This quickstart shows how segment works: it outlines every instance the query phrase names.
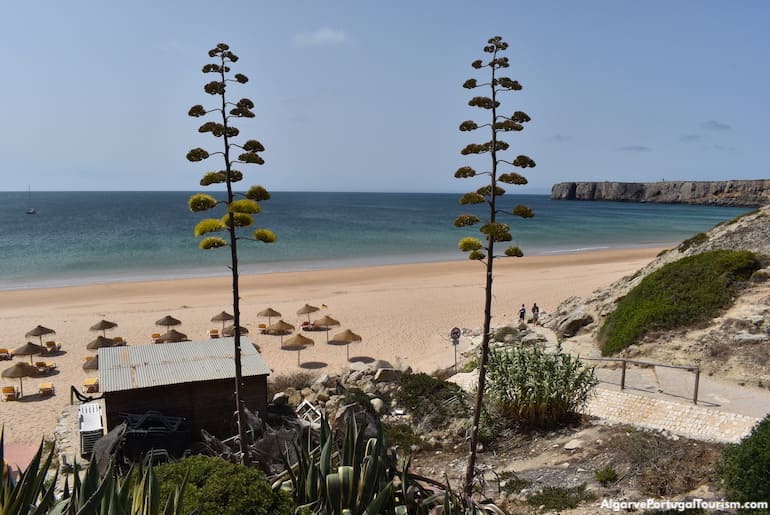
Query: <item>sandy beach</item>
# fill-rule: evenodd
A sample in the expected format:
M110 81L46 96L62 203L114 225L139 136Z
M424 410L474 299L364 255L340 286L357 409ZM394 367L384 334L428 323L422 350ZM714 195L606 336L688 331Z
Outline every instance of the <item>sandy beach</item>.
M482 324L484 271L480 263L463 261L271 274L241 277L241 324L248 329L275 375L298 370L296 351L281 351L278 337L258 335L258 324L268 321L255 315L269 306L281 312L285 321L296 326L307 318L294 313L306 303L327 306L310 319L328 315L343 323L329 334L349 328L363 337L363 342L350 345L350 356L380 359L428 372L453 363L453 350L447 334L452 327L477 328ZM41 437L51 437L60 411L69 401L70 384L82 389L83 380L99 373L83 371L81 365L92 352L85 345L99 334L88 329L102 318L119 323L107 336L122 336L131 345L149 345L149 335L159 330L153 323L168 313L184 322L178 329L194 340L204 339L209 328L222 326L209 318L223 310L232 312L230 278L203 278L182 280L107 284L0 292L0 347L15 348L32 339L23 335L38 324L54 329L63 354L45 359L57 363L57 372L47 378L24 378L25 398L18 402L0 402L0 421L5 427L5 442L39 442ZM639 269L659 253L657 247L552 256L538 256L496 261L493 325L503 325L515 318L519 305L537 302L543 312L550 312L566 297L587 294ZM301 352L302 365L318 374L338 371L347 364L345 347L327 345L324 333L303 333L315 339L315 346ZM52 381L57 393L52 397L41 398L37 395L38 383ZM0 369L29 357L0 362ZM2 379L3 385L18 385L18 380Z

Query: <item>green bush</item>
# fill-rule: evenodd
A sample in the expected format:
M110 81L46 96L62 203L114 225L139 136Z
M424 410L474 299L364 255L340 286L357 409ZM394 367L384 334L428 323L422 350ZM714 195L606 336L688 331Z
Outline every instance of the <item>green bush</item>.
M595 472L595 476L598 482L603 486L607 486L611 483L616 481L618 477L617 473L612 465L607 465L601 469L600 469Z
M399 387L394 396L395 401L408 412L418 424L425 425L428 430L445 425L451 418L468 416L469 410L462 390L457 384L442 381L423 373L403 374L399 382Z
M536 347L516 348L503 351L498 350L491 352L487 376L489 397L495 411L507 421L531 427L549 427L570 419L584 406L597 382L593 367L587 367L579 359L563 353L547 353Z
M731 303L740 283L749 279L752 273L762 267L758 256L748 251L715 250L693 256L686 257L666 265L646 277L621 300L614 312L607 317L599 333L599 338L603 355L610 355L637 342L649 331L671 329L686 326L709 319Z
M717 471L728 494L729 499L740 502L755 501L770 502L770 416L766 416L753 430L751 434L743 439L740 443L728 446L724 449L722 459L718 466ZM770 513L766 510L761 512L755 511L751 513Z
M551 511L569 509L575 509L581 502L595 500L595 495L590 492L586 491L586 485L582 484L572 488L546 487L541 491L527 498L527 504L540 507L541 506L546 510Z
M183 498L182 513L189 513L196 508L200 514L234 515L239 514L292 514L295 505L286 494L281 492L274 492L261 471L225 461L219 458L203 456L192 456L175 463L159 465L152 469L160 484L161 499L165 497L188 476Z

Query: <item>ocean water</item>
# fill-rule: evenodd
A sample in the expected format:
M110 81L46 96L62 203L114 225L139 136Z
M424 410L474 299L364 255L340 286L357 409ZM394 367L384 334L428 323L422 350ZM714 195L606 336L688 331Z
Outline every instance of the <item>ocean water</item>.
M192 231L196 222L205 215L189 212L186 201L191 192L34 192L30 201L26 192L0 192L0 290L128 280L227 275L228 249L200 251ZM239 246L240 268L245 274L341 267L466 259L457 249L457 240L464 236L478 234L475 228L457 229L451 224L456 216L469 210L457 203L457 194L328 193L279 192L262 204L263 212L256 216L256 227L267 227L277 232L279 242L270 245L242 240ZM535 219L510 218L514 243L521 246L526 256L605 249L651 246L669 246L747 211L742 208L601 202L551 201L547 195L510 195L502 198L506 207L523 202L535 211ZM32 203L37 210L37 215L27 215L24 210Z

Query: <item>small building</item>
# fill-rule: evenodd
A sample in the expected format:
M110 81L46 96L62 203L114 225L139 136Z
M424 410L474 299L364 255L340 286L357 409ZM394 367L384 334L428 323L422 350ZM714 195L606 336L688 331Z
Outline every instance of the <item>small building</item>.
M182 417L186 419L189 432L194 441L200 439L201 428L222 439L237 434L234 416L235 408L234 378L235 374L233 337L198 341L103 348L99 349L99 364L100 386L105 401L107 430L111 430L125 420L125 413L142 414L152 410L170 417ZM244 404L252 411L264 413L267 406L267 380L270 370L248 337L241 336L241 352Z

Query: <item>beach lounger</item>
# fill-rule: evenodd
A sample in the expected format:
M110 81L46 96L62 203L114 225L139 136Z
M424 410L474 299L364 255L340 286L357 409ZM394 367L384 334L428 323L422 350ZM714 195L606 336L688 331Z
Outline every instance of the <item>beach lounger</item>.
M150 337L151 343L162 343L164 342L160 339L161 335L160 333L152 333Z
M3 386L2 389L2 397L3 401L14 401L19 399L19 393L18 389L14 386Z
M54 388L53 384L49 382L50 383L40 383L39 386L39 395L44 396L54 395Z
M61 344L59 344L54 341L47 341L45 344L48 353L52 353L57 352L61 350Z
M219 338L219 330L214 328L209 330L208 329L208 334L209 338Z
M84 386L83 388L85 393L95 393L99 391L99 378L89 378L84 381Z
M123 337L117 336L113 338L114 344L114 346L125 346L126 344L126 342Z
M37 368L39 373L44 374L49 372L48 363L49 362L44 362L40 361L42 362L35 362L34 365Z
M268 334L267 325L263 323L259 323L258 327L260 334Z
M0 348L0 360L8 360L12 359L12 353L6 348Z

